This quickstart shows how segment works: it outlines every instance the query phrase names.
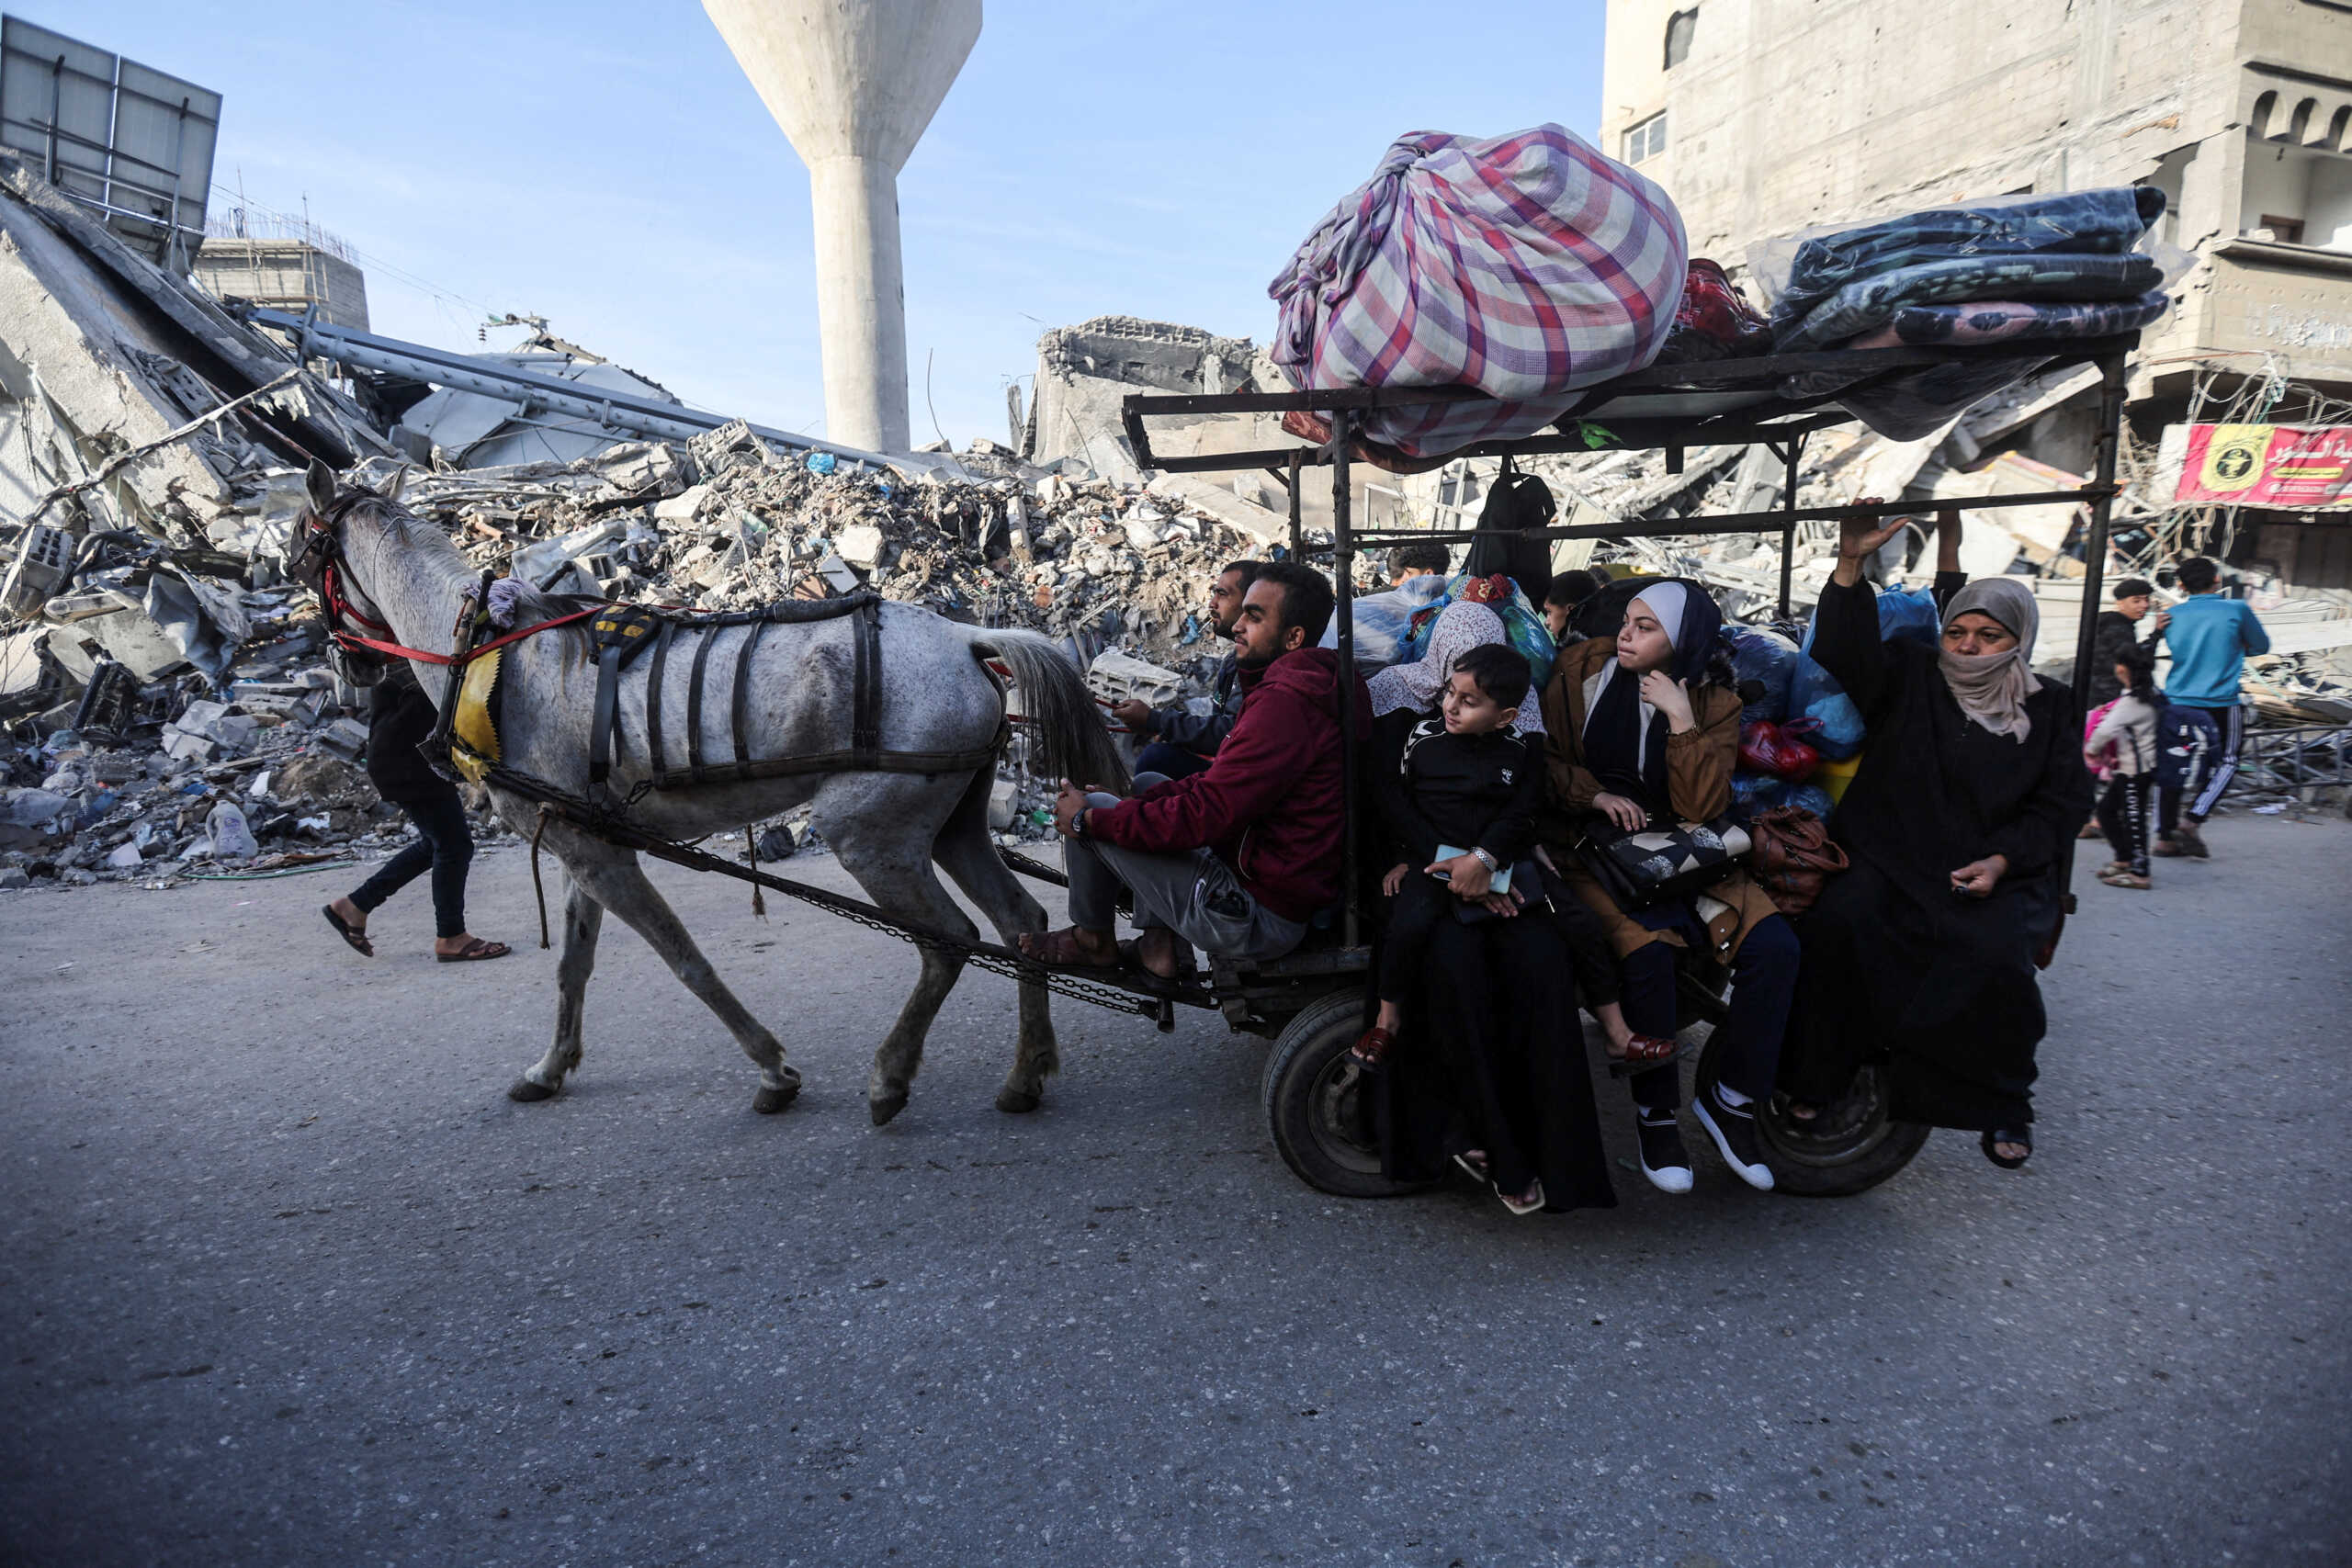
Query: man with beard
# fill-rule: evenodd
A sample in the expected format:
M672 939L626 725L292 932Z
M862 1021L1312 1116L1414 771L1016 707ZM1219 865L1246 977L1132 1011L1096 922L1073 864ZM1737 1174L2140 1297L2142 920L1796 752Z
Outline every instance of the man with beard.
M1338 702L1353 702L1357 735L1370 734L1370 705L1361 679L1341 693L1337 654L1315 646L1333 611L1333 592L1323 575L1296 562L1261 566L1234 625L1241 713L1205 770L1177 781L1139 773L1130 799L1064 781L1054 809L1069 881L1070 928L1023 938L1023 951L1049 963L1109 968L1131 961L1165 978L1191 969L1193 946L1262 962L1296 947L1315 915L1338 898L1341 887L1343 754ZM1116 900L1123 885L1131 894L1138 938L1129 950L1114 940Z
M1210 685L1216 707L1205 716L1196 716L1181 704L1155 709L1136 697L1113 705L1112 716L1148 742L1136 755L1136 772L1156 773L1173 780L1204 772L1238 716L1242 697L1237 682L1237 656L1228 653L1219 664ZM1211 587L1208 606L1211 627L1216 637L1232 639L1245 595L1261 569L1260 562L1245 559L1227 564Z

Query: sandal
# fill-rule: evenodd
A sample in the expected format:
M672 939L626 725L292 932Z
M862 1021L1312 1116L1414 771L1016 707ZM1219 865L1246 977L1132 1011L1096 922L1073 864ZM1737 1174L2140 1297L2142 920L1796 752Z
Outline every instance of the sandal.
M2152 890L2151 878L2135 874L2125 867L2120 869L2104 870L2098 874L2098 880L2107 886L2120 888L2139 890Z
M1622 1056L1611 1055L1609 1060L1609 1072L1612 1077L1621 1078L1680 1061L1689 1052L1689 1047L1678 1037L1662 1037L1634 1032L1629 1041L1625 1054Z
M1515 1217L1522 1217L1541 1212L1546 1203L1541 1180L1532 1181L1524 1195L1516 1197L1498 1191L1498 1195L1504 1207Z
M1378 1068L1396 1042L1390 1031L1375 1026L1365 1031L1351 1048L1351 1055L1357 1064L1367 1069Z
M1087 969L1108 970L1119 967L1121 954L1117 953L1107 963L1088 955L1079 945L1078 933L1080 928L1073 926L1042 933L1024 933L1020 940L1020 948L1023 955L1047 965Z
M476 937L458 952L448 953L435 953L436 961L445 964L490 960L508 955L512 950L508 944Z
M2033 1145L2030 1129L2003 1129L1988 1130L1983 1133L1980 1142L1982 1149L1988 1160L2001 1168L2013 1170L2023 1167L2030 1156ZM2027 1155L2006 1158L1996 1152L1996 1145L2008 1144L2021 1145L2027 1150Z
M1492 1181L1489 1165L1483 1150L1465 1150L1454 1154L1452 1157L1454 1163L1478 1183L1491 1187Z
M322 913L328 923L353 950L367 957L376 956L371 943L362 928L352 926L336 914L332 905L322 907Z
M1121 940L1114 944L1122 964L1137 969L1156 978L1181 981L1195 978L1198 973L1196 955L1190 942L1175 938L1171 932L1175 953L1175 966L1170 974L1161 976L1144 959L1141 949L1142 938Z

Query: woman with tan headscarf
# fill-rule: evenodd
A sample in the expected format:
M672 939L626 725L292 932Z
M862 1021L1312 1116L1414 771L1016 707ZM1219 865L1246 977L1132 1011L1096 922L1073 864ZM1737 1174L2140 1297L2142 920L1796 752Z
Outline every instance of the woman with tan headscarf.
M1863 1064L1884 1055L1889 1113L1895 1120L1980 1131L1988 1159L2012 1169L2030 1156L2035 1052L2045 1027L2035 961L2055 932L2061 904L2053 871L2093 802L2072 692L2030 670L2039 607L2025 583L2006 576L1971 581L1944 604L1940 641L1934 649L1881 640L1873 590L1860 577L1862 564L1905 525L1900 518L1883 529L1849 520L1836 572L1820 597L1811 653L1846 686L1870 728L1864 758L1830 825L1852 863L1797 923L1805 953L1781 1080L1798 1127L1848 1096Z

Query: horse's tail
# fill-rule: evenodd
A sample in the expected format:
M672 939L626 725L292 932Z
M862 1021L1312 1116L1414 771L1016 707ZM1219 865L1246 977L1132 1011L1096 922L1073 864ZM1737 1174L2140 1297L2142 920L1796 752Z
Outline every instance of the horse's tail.
M1053 641L1037 633L1012 628L962 627L975 658L994 659L1009 670L1016 693L1012 705L1029 720L1036 745L1035 766L1046 774L1119 791L1129 775L1081 674Z

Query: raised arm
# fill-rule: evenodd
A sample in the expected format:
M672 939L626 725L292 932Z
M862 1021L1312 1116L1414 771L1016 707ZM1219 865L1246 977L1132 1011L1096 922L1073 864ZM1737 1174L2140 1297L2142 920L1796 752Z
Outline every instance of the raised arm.
M1961 512L1956 508L1944 508L1938 511L1936 522L1937 569L1931 588L1931 599L1940 618L1951 598L1966 584L1967 577L1962 566L1960 552L1963 531Z
M1886 654L1880 635L1874 592L1862 577L1863 564L1905 525L1901 520L1877 526L1869 520L1848 518L1842 522L1838 562L1829 582L1825 585L1816 609L1811 654L1838 682L1867 718L1882 705L1888 690Z

